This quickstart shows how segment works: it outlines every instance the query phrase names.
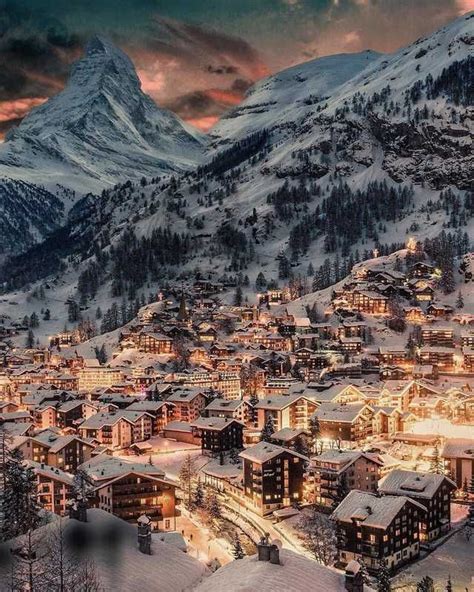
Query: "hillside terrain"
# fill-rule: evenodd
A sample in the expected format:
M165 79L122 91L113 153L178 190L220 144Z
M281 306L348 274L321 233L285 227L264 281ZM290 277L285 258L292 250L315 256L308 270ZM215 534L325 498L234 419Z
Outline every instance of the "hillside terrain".
M104 292L110 298L132 298L169 280L204 276L254 288L258 275L264 286L293 280L321 290L344 277L355 262L401 249L411 235L420 241L432 240L445 230L458 245L456 257L469 250L474 216L472 138L472 54L474 15L468 14L395 54L386 56L370 52L325 57L284 71L255 85L245 102L227 115L213 130L205 156L202 138L191 136L173 117L171 124L161 112L154 113L166 130L168 123L174 130L155 139L146 120L132 120L140 133L135 170L140 173L122 183L79 200L70 211L66 225L48 237L47 242L9 261L0 272L6 291L53 274L60 283L66 265L71 294L94 306L96 295ZM112 179L120 162L120 142L130 135L129 119L121 119L117 101L113 101L114 77L78 64L68 89L35 111L12 137L12 146L28 137L28 130L57 120L57 110L72 92L74 105L72 120L91 132L100 121L107 125L119 159L109 171L98 165L91 174ZM97 39L82 64L102 64L102 54L112 55L113 72L128 81L127 105L147 114L152 107L141 93L135 105L136 75L124 66L128 58ZM165 170L142 158L143 138L169 157ZM97 95L107 99L92 109L77 87L101 87L105 80L112 90ZM133 155L134 143L125 153Z

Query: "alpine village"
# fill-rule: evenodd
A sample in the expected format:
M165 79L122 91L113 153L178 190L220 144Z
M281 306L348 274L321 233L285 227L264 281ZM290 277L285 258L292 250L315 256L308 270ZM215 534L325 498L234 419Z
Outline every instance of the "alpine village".
M144 117L156 122L175 117L146 102L129 58L105 39L93 38L63 91L30 113L0 148L2 227L14 248L0 241L0 590L7 591L281 592L474 592L474 211L472 137L474 15L469 13L395 54L367 56L338 73L338 81L319 92L317 73L326 57L295 67L260 85L205 138L190 133L177 118L162 124L167 156L180 165L141 163L130 131L130 154L138 159L115 182L80 193L84 175L65 158L53 162L57 170L71 170L72 183L47 184L45 146L58 159L37 123L53 126L59 153L76 125L59 128L58 115L73 118L80 102L85 130L104 123L95 110L120 106L122 115L99 135L112 143L127 116L126 93L135 93ZM51 211L34 211L44 222L11 224L13 198L31 203L58 204L63 222L54 225ZM27 167L28 145L35 133L36 169ZM96 84L108 107L86 102ZM300 93L291 105L284 97L293 84ZM91 157L87 138L81 162Z

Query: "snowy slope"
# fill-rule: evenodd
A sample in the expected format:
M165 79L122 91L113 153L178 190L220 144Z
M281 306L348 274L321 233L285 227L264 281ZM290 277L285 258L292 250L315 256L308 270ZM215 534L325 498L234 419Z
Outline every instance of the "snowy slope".
M314 110L314 106L325 104L337 88L363 71L380 57L379 53L368 50L360 53L331 55L294 66L259 82L251 88L245 101L222 118L212 130L212 135L225 141L244 137L257 129L269 128L295 120Z
M187 170L200 161L205 140L200 134L189 129L172 113L158 108L152 100L141 91L139 80L132 63L122 51L103 39L94 38L88 44L84 58L74 65L69 82L64 90L30 113L17 128L11 131L4 144L0 146L0 175L22 179L52 187L57 184L74 189L79 192L96 191L125 179L146 176L156 176L166 172Z

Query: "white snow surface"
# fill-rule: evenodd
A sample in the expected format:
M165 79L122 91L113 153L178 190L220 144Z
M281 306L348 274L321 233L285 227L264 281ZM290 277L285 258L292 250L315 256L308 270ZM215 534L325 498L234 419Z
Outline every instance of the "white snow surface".
M188 170L200 160L206 140L201 134L188 128L177 116L156 106L150 97L141 91L139 79L128 56L105 39L95 37L88 43L85 56L73 66L69 82L64 90L30 112L17 128L13 129L0 147L0 175L22 179L54 188L57 184L74 189L80 193L99 190L123 180L158 175L164 172Z
M281 565L275 565L268 562L258 561L257 555L234 561L221 568L196 588L196 592L256 592L275 592L279 591L294 592L310 591L315 592L345 592L343 573L325 566L287 549L281 549L280 554Z

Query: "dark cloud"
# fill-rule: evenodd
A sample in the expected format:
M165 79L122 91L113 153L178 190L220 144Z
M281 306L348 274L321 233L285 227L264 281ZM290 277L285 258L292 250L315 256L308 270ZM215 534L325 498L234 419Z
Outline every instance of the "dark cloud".
M474 0L257 0L235 0L231 2L205 0L0 0L0 121L3 128L18 121L30 108L56 93L64 86L72 62L79 58L87 38L97 33L108 36L130 55L136 66L144 89L160 104L168 107L195 124L206 127L243 97L250 84L269 73L307 59L332 53L357 51L370 48L380 51L392 51L428 33L461 13L474 8Z

